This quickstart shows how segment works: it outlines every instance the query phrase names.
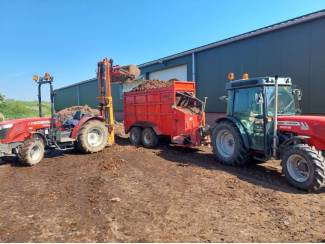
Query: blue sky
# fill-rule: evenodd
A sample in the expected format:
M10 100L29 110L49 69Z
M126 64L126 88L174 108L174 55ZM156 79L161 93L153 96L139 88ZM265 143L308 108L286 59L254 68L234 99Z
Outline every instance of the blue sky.
M139 64L182 51L229 37L312 12L325 9L325 0L229 0L125 0L121 1L103 0L0 0L0 93L4 93L7 97L28 100L36 99L36 86L31 79L33 74L42 74L48 70L55 78L54 86L57 88L94 77L97 61L107 56L114 59L116 64Z

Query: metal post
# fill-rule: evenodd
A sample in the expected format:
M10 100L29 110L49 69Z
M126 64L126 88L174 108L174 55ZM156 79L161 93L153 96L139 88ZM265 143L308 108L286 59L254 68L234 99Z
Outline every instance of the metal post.
M55 123L54 114L55 113L54 108L54 95L52 82L53 80L50 83L50 91L51 107L51 128L53 129L55 127Z
M274 104L274 120L273 137L273 157L277 158L277 150L278 138L277 134L278 118L278 76L275 76L275 87Z
M39 117L43 117L42 114L42 104L41 89L41 83L39 83L38 88L38 96L39 110Z

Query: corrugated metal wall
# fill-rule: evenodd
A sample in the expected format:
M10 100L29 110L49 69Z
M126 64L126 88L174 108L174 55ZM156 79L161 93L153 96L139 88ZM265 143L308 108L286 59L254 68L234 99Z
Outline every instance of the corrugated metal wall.
M93 79L82 82L66 87L58 89L54 91L55 95L55 110L58 111L65 108L72 106L79 105L89 105L90 107L97 108L98 106L98 99L97 101L98 93L98 83L97 79ZM120 84L114 83L116 84L112 84L112 91L114 110L117 111L123 111L123 101L121 95L121 88Z
M292 77L293 81L303 92L303 113L325 113L325 97L324 93L325 87L325 19L320 19L308 22L247 39L196 53L196 79L198 90L198 95L201 99L207 95L208 99L207 112L225 112L225 103L219 101L218 97L225 95L225 84L227 81L227 75L231 70L240 79L242 72L248 72L251 77L256 76L271 76L275 75ZM161 69L183 64L188 64L188 79L191 80L192 66L191 56L189 55L168 61L163 64L156 64L142 68L142 73L146 73Z

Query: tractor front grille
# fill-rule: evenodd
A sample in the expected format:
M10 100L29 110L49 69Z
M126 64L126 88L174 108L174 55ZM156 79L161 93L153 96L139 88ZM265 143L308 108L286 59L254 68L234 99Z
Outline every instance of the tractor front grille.
M8 128L0 130L0 140L6 139L9 129L10 128Z

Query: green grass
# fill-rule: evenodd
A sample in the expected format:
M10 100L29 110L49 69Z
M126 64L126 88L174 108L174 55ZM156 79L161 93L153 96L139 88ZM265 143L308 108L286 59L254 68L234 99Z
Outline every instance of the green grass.
M8 119L21 118L34 117L38 117L38 102L36 101L22 101L10 99L6 99L4 102L0 103L0 112L4 115L6 120ZM48 116L46 115L50 115L50 103L48 102L43 102L42 105L43 115Z

